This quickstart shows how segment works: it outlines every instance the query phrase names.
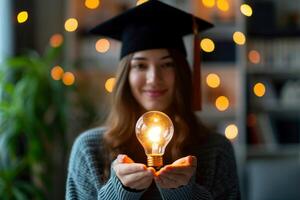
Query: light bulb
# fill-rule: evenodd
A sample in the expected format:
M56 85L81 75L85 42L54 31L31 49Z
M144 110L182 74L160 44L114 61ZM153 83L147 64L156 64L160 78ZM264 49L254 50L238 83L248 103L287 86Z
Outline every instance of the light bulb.
M149 111L142 115L138 120L136 124L136 135L139 141L142 145L144 149L147 156L147 162L148 166L158 168L163 165L163 154L165 153L165 149L167 145L170 141L173 135L174 131L174 127L172 122L170 118L165 114L161 112L157 111Z

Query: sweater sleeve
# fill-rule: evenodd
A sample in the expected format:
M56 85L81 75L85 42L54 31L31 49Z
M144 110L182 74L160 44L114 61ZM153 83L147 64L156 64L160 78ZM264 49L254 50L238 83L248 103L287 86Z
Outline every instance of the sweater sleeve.
M175 189L164 189L157 186L160 192L163 199L166 200L189 200L191 199L212 200L212 196L211 196L210 192L203 187L199 185L195 182L195 176L193 176L188 184Z
M113 169L111 169L111 174L109 180L105 184L101 182L100 173L101 160L95 155L96 149L99 144L95 140L100 139L87 134L83 134L77 138L72 148L69 163L67 180L66 187L66 200L83 200L96 199L100 200L113 199L119 200L132 199L138 199L142 196L143 192L135 192L129 191L125 189L120 181L117 177Z
M213 183L210 188L200 185L195 181L195 175L191 178L190 182L186 185L175 189L163 189L158 187L162 197L166 200L170 199L174 200L178 199L183 200L193 199L194 200L237 200L241 199L240 194L238 180L235 158L233 148L230 142L226 138L218 145L213 147L208 151L212 152L216 152L216 158L210 162L215 162L216 164L214 169L208 169L215 171L213 176L209 177Z

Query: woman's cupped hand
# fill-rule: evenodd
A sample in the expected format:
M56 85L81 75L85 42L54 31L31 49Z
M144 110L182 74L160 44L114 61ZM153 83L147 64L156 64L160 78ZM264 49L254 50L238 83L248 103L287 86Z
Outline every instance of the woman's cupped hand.
M138 190L142 190L148 188L151 184L154 178L157 185L161 187L166 189L177 188L184 185L188 184L195 171L197 167L197 160L195 156L188 156L181 158L177 160L171 164L165 166L158 171L153 168L140 163L135 163L131 158L126 155L120 154L113 163L113 168L117 176L123 185L132 189Z
M131 158L126 155L124 155L120 154L113 163L113 168L117 176L123 185L124 186L130 188L130 189L141 190L148 188L151 184L155 175L155 171L154 168L148 167L148 169L146 165L139 163L135 163Z
M154 178L157 184L158 185L162 188L169 189L173 188L177 188L188 184L191 178L195 172L197 167L197 158L194 156L187 156L177 160L171 164L165 166L159 170Z

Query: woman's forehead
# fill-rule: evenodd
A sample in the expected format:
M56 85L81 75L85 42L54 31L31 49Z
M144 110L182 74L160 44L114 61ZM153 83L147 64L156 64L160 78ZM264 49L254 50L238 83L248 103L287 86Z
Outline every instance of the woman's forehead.
M161 60L164 59L171 58L171 56L168 50L166 49L149 49L151 50L146 50L135 52L133 55L132 60L136 60L153 59L157 59Z

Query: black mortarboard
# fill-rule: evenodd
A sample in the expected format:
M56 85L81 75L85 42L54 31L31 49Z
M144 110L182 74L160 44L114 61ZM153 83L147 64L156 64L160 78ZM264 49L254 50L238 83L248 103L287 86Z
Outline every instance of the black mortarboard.
M196 39L198 36L198 32L212 27L212 24L181 10L156 0L149 0L149 1L133 8L97 26L90 31L93 34L105 36L118 40L122 42L121 57L122 58L128 54L143 50L162 48L170 48L179 50L186 55L186 52L183 41L183 36L194 33ZM195 49L194 67L200 68L200 57L199 41L196 41ZM199 100L200 86L200 69L194 69L194 72L199 80L194 79L194 83L197 82L198 97L195 98Z

